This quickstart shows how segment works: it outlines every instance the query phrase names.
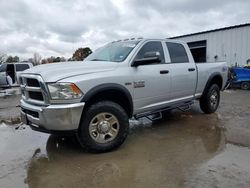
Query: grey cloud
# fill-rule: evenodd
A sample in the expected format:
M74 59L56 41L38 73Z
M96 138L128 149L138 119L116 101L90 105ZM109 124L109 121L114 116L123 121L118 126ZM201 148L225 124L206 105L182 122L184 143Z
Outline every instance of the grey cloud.
M221 1L215 0L208 0L210 1L204 0L180 0L176 1L168 0L162 1L164 0L146 0L148 1L141 0L137 0L135 1L131 1L131 5L136 8L142 9L145 11L149 11L147 10L153 9L157 11L161 11L161 13L176 12L182 12L196 14L194 13L206 12L212 10L221 10L222 8L235 2L237 2L233 0L219 0ZM249 2L247 1L249 0L241 0L237 1L238 5L242 5Z
M95 0L90 1L74 0L45 0L41 1L27 0L14 0L8 1L4 0L0 0L0 39L2 43L0 50L6 53L17 53L25 57L31 56L35 51L40 53L44 56L55 55L71 55L75 48L87 45L94 49L103 44L118 39L130 37L166 37L193 32L216 28L225 26L249 22L250 18L249 14L250 4L247 0L242 0L236 1L230 0L212 1L198 0L181 0L177 1L163 0Z

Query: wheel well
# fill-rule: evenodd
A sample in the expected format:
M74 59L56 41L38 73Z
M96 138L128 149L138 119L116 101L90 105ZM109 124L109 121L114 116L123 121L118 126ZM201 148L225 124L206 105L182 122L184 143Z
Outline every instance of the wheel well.
M106 90L98 92L89 98L86 102L86 109L91 105L97 102L102 101L110 101L114 102L118 104L122 107L123 107L126 112L130 118L133 114L133 107L131 103L131 102L128 97L124 92L114 89L108 89L110 90Z
M220 75L216 75L212 77L208 80L208 81L206 86L204 90L204 92L207 91L212 84L217 84L218 85L220 90L222 89L222 82L223 84L222 77Z
M222 90L223 81L221 76L217 74L215 75L211 75L211 77L209 78L204 90L203 89L203 93L202 97L204 95L212 84L216 84L218 85L220 90Z
M218 85L220 90L222 89L222 87L223 81L221 76L219 75L217 75L213 77L210 82L209 85L210 86L213 84L217 84Z

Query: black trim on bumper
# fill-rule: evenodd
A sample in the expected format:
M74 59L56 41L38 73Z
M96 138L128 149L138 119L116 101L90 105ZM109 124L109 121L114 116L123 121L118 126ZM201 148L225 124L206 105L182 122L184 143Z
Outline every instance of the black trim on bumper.
M42 127L37 127L30 125L28 126L30 126L32 130L45 133L54 135L67 136L72 136L77 134L77 130L69 130L65 131L65 130L60 131L56 130L49 130Z

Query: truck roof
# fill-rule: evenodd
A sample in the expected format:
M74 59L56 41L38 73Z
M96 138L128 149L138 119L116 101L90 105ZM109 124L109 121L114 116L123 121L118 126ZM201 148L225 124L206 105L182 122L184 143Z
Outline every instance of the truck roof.
M167 41L171 42L186 43L180 40L173 39L161 38L149 38L137 37L139 38L133 37L135 38L130 38L122 39L110 42L112 43L116 42L131 41L141 41L156 40Z

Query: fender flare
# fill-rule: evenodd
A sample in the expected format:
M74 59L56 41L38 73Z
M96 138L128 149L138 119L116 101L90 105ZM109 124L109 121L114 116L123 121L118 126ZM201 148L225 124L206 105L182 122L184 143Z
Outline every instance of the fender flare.
M215 72L209 76L208 80L202 94L202 96L205 92L206 94L206 92L209 88L209 87L211 84L212 79L217 76L219 76L221 78L222 82L222 86L223 88L223 77L222 76L219 72ZM224 89L222 88L220 88L220 90Z
M129 104L130 113L129 116L132 117L133 113L133 102L132 97L130 93L127 88L121 85L122 84L110 83L104 83L106 84L102 84L98 85L91 89L85 94L84 95L81 101L82 102L86 102L92 98L95 95L101 92L105 91L114 90L118 91L122 93L127 97Z

